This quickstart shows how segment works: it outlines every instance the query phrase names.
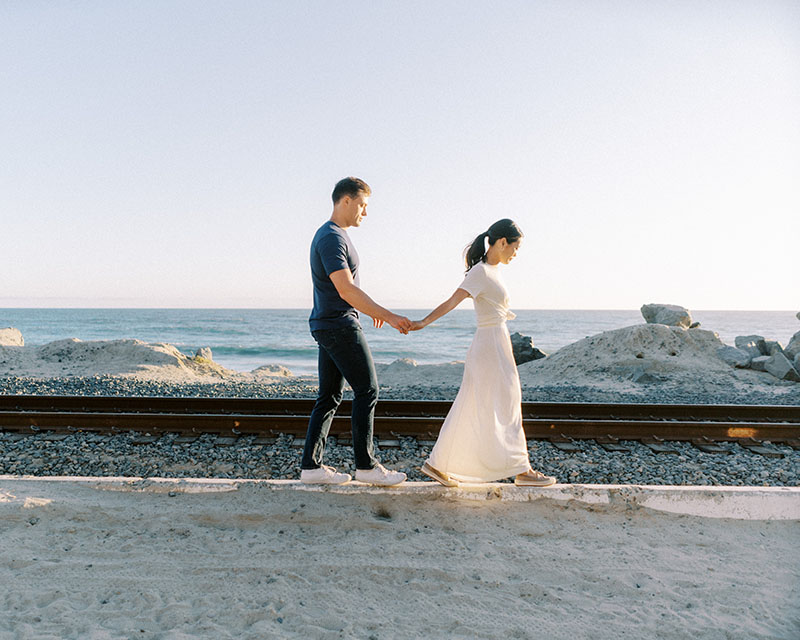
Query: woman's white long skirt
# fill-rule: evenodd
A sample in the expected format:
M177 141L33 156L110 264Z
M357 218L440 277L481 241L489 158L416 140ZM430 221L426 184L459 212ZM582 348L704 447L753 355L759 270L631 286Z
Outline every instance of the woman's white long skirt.
M463 482L489 482L523 473L530 468L525 435L522 427L520 383L507 327L504 323L497 326L479 327L467 354L461 387L441 429L438 439L429 457L429 464Z

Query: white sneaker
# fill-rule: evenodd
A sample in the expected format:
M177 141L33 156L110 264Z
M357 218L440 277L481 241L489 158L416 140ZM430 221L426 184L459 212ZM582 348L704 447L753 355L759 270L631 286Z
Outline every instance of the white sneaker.
M381 486L391 486L399 484L405 481L407 477L406 473L386 469L383 465L377 464L373 469L367 470L361 470L357 469L355 474L356 480L364 483Z
M351 481L351 477L349 474L337 472L333 467L323 465L316 469L307 469L301 470L300 481L306 484L344 484Z

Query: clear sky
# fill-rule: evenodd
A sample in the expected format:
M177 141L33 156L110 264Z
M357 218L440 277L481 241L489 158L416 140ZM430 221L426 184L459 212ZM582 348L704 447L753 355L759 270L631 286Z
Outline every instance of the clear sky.
M0 306L309 307L312 301L307 249L315 229L331 215L330 191L338 178L356 174L374 190L365 222L350 234L362 258L362 287L382 305L406 308L430 307L451 293L462 278L461 249L497 218L512 217L527 234L517 259L504 270L513 308L634 309L647 302L675 303L696 309L800 309L800 2L783 1L446 1L138 2L11 0L0 5Z

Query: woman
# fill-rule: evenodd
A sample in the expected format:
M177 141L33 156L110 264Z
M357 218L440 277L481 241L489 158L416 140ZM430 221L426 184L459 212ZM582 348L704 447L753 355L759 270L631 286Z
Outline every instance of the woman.
M473 297L477 318L477 330L467 355L461 387L449 412L428 460L423 465L420 471L447 487L458 486L459 482L490 482L515 475L515 484L523 486L548 486L555 483L555 479L532 469L529 462L521 415L521 389L506 322L516 316L509 311L507 292L500 278L499 265L509 263L514 258L523 238L522 232L512 220L502 219L491 225L487 231L478 236L466 250L467 275L454 294L423 319L412 324L412 330L421 329L452 310L467 297Z

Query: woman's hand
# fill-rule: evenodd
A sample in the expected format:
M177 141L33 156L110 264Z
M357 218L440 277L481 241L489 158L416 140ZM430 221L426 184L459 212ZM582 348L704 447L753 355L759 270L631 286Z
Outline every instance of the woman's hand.
M373 316L372 320L375 328L381 328L384 324L384 320L381 319Z
M412 321L410 331L415 331L423 329L427 325L421 321Z

